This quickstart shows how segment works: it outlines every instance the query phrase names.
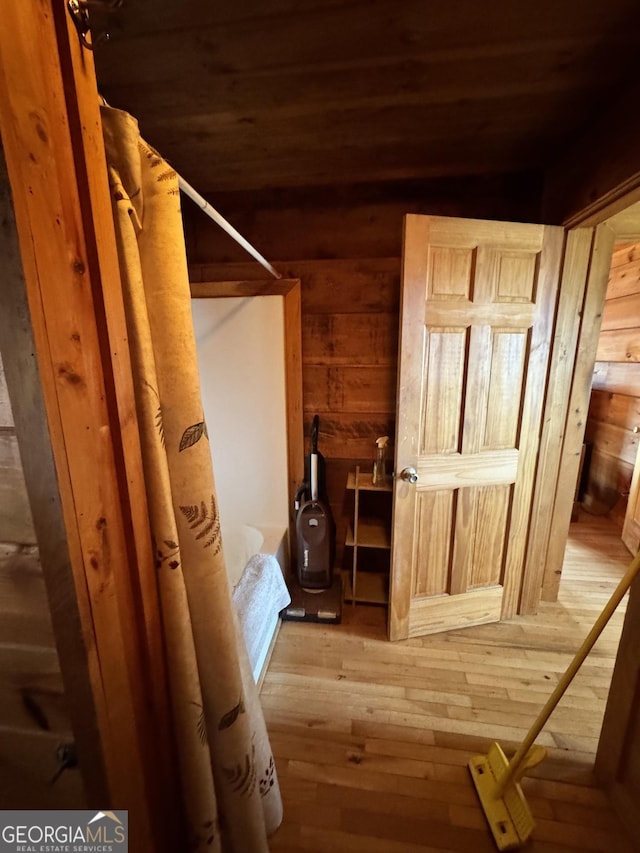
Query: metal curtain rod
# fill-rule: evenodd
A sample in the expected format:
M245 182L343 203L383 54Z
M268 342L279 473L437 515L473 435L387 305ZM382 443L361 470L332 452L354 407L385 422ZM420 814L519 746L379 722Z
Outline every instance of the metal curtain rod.
M277 279L282 278L281 274L277 272L274 268L241 234L198 193L185 179L178 175L179 185L180 189L193 201L215 222L257 261Z
M219 213L194 189L183 177L178 174L179 187L184 193L202 209L204 213L208 216L215 222L270 273L277 279L281 279L282 275L276 271L272 265ZM111 108L104 98L105 97L99 96L104 106Z
M178 173L179 188L190 198L215 222L270 273L277 279L283 278L264 257L221 215L183 178ZM89 50L93 50L99 39L95 39L95 44L87 38L90 32L89 8L102 8L108 11L114 11L122 5L123 0L68 0L67 8L77 29L82 45ZM109 33L102 33L102 39L109 39ZM105 99L101 97L103 104L109 106Z

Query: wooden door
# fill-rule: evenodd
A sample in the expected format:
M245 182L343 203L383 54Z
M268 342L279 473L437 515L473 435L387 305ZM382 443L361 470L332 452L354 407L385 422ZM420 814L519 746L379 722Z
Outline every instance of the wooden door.
M631 590L599 743L595 769L599 779L607 789L614 807L632 839L640 840L640 813L638 806L640 799L640 579L636 579Z
M555 305L563 246L563 230L557 227L409 215L405 221L390 604L389 629L391 640L501 620L516 613L522 578ZM415 485L400 477L406 467L415 467L418 477Z

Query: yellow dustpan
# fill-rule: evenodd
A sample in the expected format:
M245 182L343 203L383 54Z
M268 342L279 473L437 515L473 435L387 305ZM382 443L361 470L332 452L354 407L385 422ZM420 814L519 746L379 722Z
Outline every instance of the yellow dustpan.
M499 850L509 850L521 848L530 837L535 826L532 815L519 783L526 770L538 764L545 756L545 748L533 746L535 741L620 602L640 570L640 553L638 553L559 682L512 759L508 760L498 743L492 744L487 755L475 756L469 762L468 766L487 820Z

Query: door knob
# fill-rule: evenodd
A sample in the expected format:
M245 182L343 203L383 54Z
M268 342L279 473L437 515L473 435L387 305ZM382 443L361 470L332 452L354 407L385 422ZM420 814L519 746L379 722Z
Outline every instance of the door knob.
M418 475L416 469L412 467L407 467L402 470L400 475L401 479L407 482L412 483L416 483L418 479Z

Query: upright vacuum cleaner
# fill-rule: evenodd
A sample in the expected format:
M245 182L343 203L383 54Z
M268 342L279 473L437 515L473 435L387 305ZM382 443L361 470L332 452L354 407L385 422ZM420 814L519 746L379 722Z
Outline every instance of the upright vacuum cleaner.
M294 503L296 538L296 576L289 578L289 590L292 600L290 605L282 611L281 615L284 620L339 623L341 618L341 576L334 576L333 567L335 530L326 494L325 460L318 451L319 419L317 415L313 419L311 433L311 450L305 461L305 480L298 490Z
M314 591L330 588L332 580L332 557L333 527L328 503L319 499L319 478L322 474L323 493L326 487L325 464L318 451L319 418L316 414L313 420L311 436L311 451L307 460L307 472L306 481L298 492L295 508L296 512L297 572L299 584L306 591ZM307 498L302 504L299 498L305 494Z

